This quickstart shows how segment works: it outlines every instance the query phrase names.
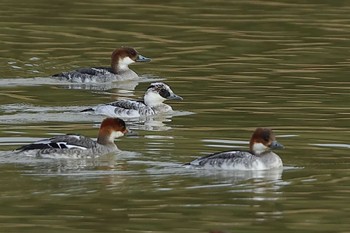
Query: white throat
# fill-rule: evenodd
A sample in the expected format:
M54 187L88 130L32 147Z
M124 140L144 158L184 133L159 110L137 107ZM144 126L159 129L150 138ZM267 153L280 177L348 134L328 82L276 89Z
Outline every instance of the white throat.
M127 56L128 57L126 57L119 59L118 66L118 70L124 71L129 69L128 65L134 63L134 62L131 58Z
M125 134L123 132L119 131L113 131L110 136L109 139L112 143L116 137L117 138L124 136L123 135Z
M259 155L265 152L268 148L268 147L261 143L255 143L254 142L253 147L252 149L254 154Z

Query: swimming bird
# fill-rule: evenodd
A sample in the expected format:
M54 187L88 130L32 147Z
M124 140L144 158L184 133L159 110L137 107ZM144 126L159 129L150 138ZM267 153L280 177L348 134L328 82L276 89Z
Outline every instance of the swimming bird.
M94 107L82 110L82 112L93 112L96 114L104 115L112 117L134 117L149 116L158 114L162 114L172 112L172 107L162 102L166 100L182 100L183 98L175 94L168 85L162 82L155 82L150 85L147 89L144 95L143 100L120 100L113 102L105 104L101 104Z
M24 152L39 157L43 157L62 156L70 158L95 157L117 151L120 151L114 142L115 138L119 138L128 132L125 123L122 119L116 118L107 118L102 121L99 131L97 141L87 137L81 135L75 134L69 134L56 136L51 138L47 139L40 140L28 145L25 145L15 150L17 153Z
M134 79L139 77L133 70L129 69L129 65L135 62L148 62L152 59L143 56L137 52L134 48L126 47L121 47L113 51L111 58L111 67L101 67L83 68L67 72L63 72L58 74L52 75L52 77L58 80L70 82L75 83L99 83L108 82L129 80Z
M276 141L273 133L271 129L267 128L257 128L251 137L249 145L250 151L243 151L239 150L231 151L220 152L212 154L196 159L189 163L185 164L186 166L194 168L216 169L231 170L265 170L282 167L283 165L281 158L271 150L275 149L279 149L283 148L283 145Z

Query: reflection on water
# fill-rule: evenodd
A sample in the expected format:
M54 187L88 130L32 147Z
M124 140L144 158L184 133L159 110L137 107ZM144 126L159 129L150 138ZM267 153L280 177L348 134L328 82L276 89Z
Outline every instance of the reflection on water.
M326 143L324 144L309 144L311 145L323 147L327 147L342 148L350 148L350 144L334 144Z
M0 163L10 163L28 165L32 166L35 171L35 167L38 166L38 173L42 175L44 171L46 175L47 174L58 173L63 174L67 171L69 174L76 173L81 173L82 170L96 169L98 170L95 175L103 175L108 174L112 175L116 172L115 168L120 168L121 164L125 163L125 161L134 159L142 155L136 152L128 151L120 151L106 155L96 158L90 158L82 159L57 157L53 155L52 157L49 156L37 158L37 157L27 153L9 152L11 151L6 152L2 151L4 152L0 152ZM104 170L104 173L98 172L100 170ZM81 176L88 173L82 172ZM93 173L89 173L90 175Z
M52 85L61 86L68 89L79 90L105 91L112 89L130 90L130 91L134 90L139 83L160 81L164 79L152 76L151 74L146 76L140 76L140 79L131 80L125 81L112 82L98 83L70 83L62 81L57 80L52 78L39 77L31 78L20 78L4 79L0 79L0 86L5 87L28 86L48 85Z
M199 177L203 176L204 177L208 177L217 179L224 180L229 183L239 183L243 181L253 179L274 180L281 180L282 176L283 168L278 168L280 169L265 170L255 171L220 171L210 170L200 169L196 169L196 173L195 175Z
M120 92L122 92L122 93L126 90L133 91L139 84L139 83L160 81L164 79L157 77L153 77L152 75L148 75L146 76L141 76L141 78L136 80L121 81L109 83L91 83L81 84L77 83L73 84L72 83L63 85L67 88L75 90L81 90L104 91L115 89L119 91L116 94Z
M0 111L7 114L0 115L0 123L13 124L22 124L46 122L81 122L82 118L86 122L98 122L103 120L104 116L94 114L82 113L81 110L86 109L86 106L66 106L62 107L60 106L46 107L23 104L9 104L0 106ZM180 111L175 111L165 115L159 115L136 118L124 118L130 128L138 130L159 131L171 130L170 122L173 117L184 116L193 114L192 112Z
M82 120L82 113L79 112L84 108L81 106L66 106L62 107L58 106L47 107L37 106L25 104L10 104L0 106L1 111L7 114L0 115L0 123L13 124L24 124L40 122L74 122L78 122ZM84 116L84 120L92 122L96 121L100 121L104 118L100 116L87 115Z

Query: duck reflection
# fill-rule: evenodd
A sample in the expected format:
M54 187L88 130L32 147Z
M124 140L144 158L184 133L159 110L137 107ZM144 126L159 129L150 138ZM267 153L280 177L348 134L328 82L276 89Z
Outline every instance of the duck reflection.
M167 115L159 115L157 116L151 116L147 117L130 119L129 121L127 120L125 121L130 122L130 123L132 130L136 130L153 131L167 131L173 128L168 124L172 121L172 117L171 115L165 116Z
M77 159L59 158L45 158L33 156L30 156L9 151L0 151L0 163L12 164L16 164L27 165L33 167L39 173L61 173L84 170L89 170L93 169L96 174L102 172L106 173L118 171L118 172L127 171L127 161L139 157L142 153L131 151L119 151L107 154L99 157L93 158L81 158Z
M112 82L96 83L72 83L53 79L50 77L21 78L1 79L0 82L0 86L5 87L27 86L50 85L60 86L67 89L80 90L85 90L104 91L113 89L117 89L128 90L133 91L140 83L147 82L151 82L160 81L164 79L150 74L140 76L140 79L134 79L123 81Z
M103 91L107 91L113 89L117 89L129 91L134 91L136 88L140 83L149 82L153 82L163 80L163 78L158 77L151 75L144 75L140 77L142 78L141 79L137 79L122 81L115 82L95 83L73 83L63 82L55 83L61 85L65 88L76 90L84 90Z
M98 122L105 117L104 116L93 114L85 114L80 112L82 108L81 106L62 106L48 107L25 104L9 104L5 105L0 105L0 109L3 113L0 117L0 123L13 124L21 124L49 122L77 122L81 123L83 117L84 121L89 122ZM132 126L132 129L137 129L149 131L166 131L171 129L170 123L173 116L182 116L194 114L194 113L186 111L174 111L168 114L151 116L128 118L123 118L126 122L130 122Z
M224 179L233 183L236 183L248 180L255 179L259 179L269 181L277 181L282 179L283 167L267 170L245 170L241 171L227 170L211 170L195 169L195 171L194 175L196 176L213 177L219 179Z

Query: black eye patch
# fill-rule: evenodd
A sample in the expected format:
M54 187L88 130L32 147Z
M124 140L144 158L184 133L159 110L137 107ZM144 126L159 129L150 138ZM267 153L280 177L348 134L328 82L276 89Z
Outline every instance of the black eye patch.
M161 89L159 92L160 96L162 96L164 98L168 98L170 96L170 92L169 91L165 89Z

